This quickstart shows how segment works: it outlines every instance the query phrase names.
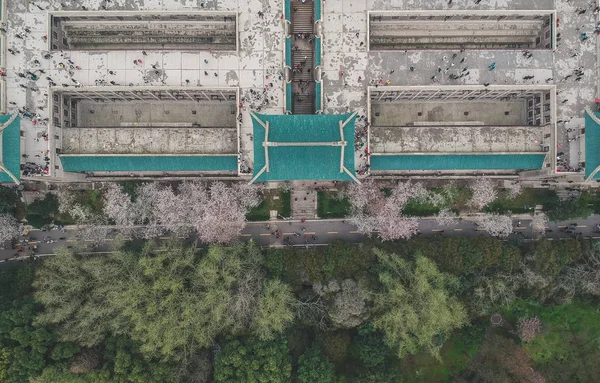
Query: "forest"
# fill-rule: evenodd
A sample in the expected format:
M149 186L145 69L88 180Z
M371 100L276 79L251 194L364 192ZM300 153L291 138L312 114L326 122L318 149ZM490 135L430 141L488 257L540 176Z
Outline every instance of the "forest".
M252 242L196 248L184 242L116 241L112 255L82 255L77 248L61 248L56 256L23 263L3 264L0 273L0 382L301 382L595 382L600 374L600 313L597 306L600 293L600 242L574 240L529 242L501 240L484 236L473 238L419 238L397 241L370 240L361 244L335 242L331 246L309 249L261 249Z

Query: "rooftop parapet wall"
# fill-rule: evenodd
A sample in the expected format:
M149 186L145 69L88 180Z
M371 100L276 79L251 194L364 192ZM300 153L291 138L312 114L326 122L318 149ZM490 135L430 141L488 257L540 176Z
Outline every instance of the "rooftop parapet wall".
M370 50L377 51L401 50L502 49L555 49L555 34L556 12L552 10L520 11L420 11L397 11L369 12L369 35L368 44Z
M49 12L49 50L113 50L152 49L189 51L194 50L227 51L238 51L238 24L237 13L227 12L191 12L187 13L171 12L133 12L108 11L104 12Z

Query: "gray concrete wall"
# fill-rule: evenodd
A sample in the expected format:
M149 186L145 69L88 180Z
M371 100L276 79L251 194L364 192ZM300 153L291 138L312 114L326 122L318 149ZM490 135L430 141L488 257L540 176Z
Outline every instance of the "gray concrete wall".
M439 126L449 122L464 122L467 126L469 121L476 125L501 126L518 126L527 125L526 100L517 100L513 101L480 101L446 102L421 101L415 102L387 102L383 103L377 102L372 103L372 126L406 126L413 125L417 122L439 122Z

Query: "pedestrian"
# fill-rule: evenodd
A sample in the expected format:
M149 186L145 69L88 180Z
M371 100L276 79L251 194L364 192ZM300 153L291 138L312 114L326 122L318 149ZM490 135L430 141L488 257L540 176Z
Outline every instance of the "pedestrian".
M142 53L145 57L147 54L147 52L146 51L142 51Z

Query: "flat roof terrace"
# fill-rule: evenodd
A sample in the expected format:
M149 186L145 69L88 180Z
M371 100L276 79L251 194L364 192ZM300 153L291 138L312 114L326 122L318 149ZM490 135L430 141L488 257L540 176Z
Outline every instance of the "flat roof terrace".
M192 50L223 51L237 51L238 46L237 31L237 13L229 12L210 12L206 11L196 12L138 11L134 12L120 11L86 12L65 12L49 12L49 50L167 50L188 51Z
M372 103L372 126L423 126L453 122L453 125L473 125L504 126L527 125L527 102L524 98L504 101L477 101L473 100L439 101L422 101L382 102L377 100Z
M374 172L437 171L457 172L473 170L481 171L492 170L505 172L528 169L541 169L544 161L549 164L552 159L555 142L554 104L555 98L553 86L526 87L500 86L491 87L477 86L423 86L419 87L369 87L369 94L369 146L372 155L370 161Z
M239 145L237 88L209 89L203 88L167 89L127 87L91 87L66 90L62 88L52 89L53 135L57 136L56 148L66 171L102 172L161 171L235 171Z
M470 49L554 49L554 39L555 11L548 10L482 11L477 10L453 11L416 10L418 11L381 11L369 12L369 49L375 51L387 50Z

